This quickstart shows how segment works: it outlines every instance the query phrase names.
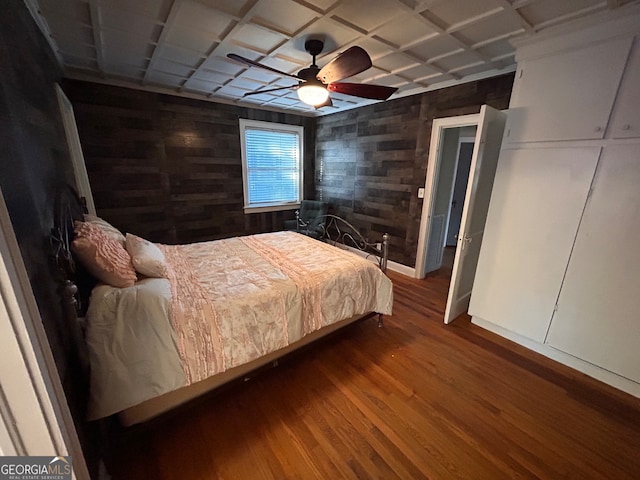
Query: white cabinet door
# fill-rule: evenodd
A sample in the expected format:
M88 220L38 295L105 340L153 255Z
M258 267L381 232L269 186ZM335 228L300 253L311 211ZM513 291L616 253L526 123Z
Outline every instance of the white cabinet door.
M506 134L507 142L553 141L563 140L602 139L604 134L631 44L632 38L624 38L548 57L522 61L519 65L510 106Z
M637 37L624 74L614 109L609 130L609 135L614 138L623 138L640 137L640 39Z
M597 172L591 197L585 210L558 303L558 309L553 318L547 341L551 346L637 382L640 382L640 155L640 144L605 147Z
M502 150L499 160L469 309L470 314L539 342L543 342L550 322L600 152L600 147L578 148L541 148Z

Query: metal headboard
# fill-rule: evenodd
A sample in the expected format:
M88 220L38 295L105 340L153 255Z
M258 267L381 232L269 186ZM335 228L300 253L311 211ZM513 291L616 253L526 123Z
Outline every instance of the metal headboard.
M325 241L334 245L341 245L361 251L367 254L367 256L375 256L382 271L386 273L387 267L389 243L390 236L387 233L383 234L381 242L371 242L360 233L357 228L342 218L332 214L328 214L314 218L312 221L306 222L299 218L299 211L296 211L296 219L299 232Z
M78 195L73 187L66 185L57 190L54 202L54 222L49 239L50 247L50 256L54 278L59 286L58 290L66 323L72 337L81 367L84 371L88 371L89 366L86 345L84 341L84 309L89 297L82 294L90 291L92 279L80 264L76 263L70 247L74 237L74 221L83 221L83 215L87 213L85 200ZM78 290L80 285L82 291Z

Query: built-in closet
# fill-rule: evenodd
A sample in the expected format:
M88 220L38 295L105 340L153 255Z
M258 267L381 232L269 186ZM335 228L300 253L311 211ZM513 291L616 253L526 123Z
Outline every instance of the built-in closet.
M469 309L474 322L640 397L640 9L638 4L554 31L550 30L516 43L517 72Z

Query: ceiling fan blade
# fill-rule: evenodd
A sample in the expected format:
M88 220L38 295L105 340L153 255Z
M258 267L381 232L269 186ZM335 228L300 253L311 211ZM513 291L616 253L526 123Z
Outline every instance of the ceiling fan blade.
M264 69L280 75L292 78L299 80L299 77L276 69L262 64L241 56L233 53L228 53L227 57L238 62Z
M319 71L317 75L318 79L327 84L355 75L364 71L371 67L372 63L370 58L366 51L360 47L353 46L348 49L336 57Z
M296 89L300 86L296 85L291 86L274 88L270 89L254 91L255 92L249 92L244 94L243 97L260 94L265 93L282 90L287 89Z
M363 98L379 100L385 100L398 90L398 88L378 85L351 83L339 82L337 83L332 83L327 86L328 90L339 93L346 94Z

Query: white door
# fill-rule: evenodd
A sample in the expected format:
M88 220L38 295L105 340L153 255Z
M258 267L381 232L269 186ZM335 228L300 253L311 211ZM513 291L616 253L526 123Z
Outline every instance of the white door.
M468 311L476 322L488 322L498 327L539 343L544 341L564 276L601 149L599 146L579 147L561 145L557 146L524 146L520 148L502 148L495 177L482 245Z
M592 187L592 191L582 218L546 342L555 348L634 381L640 383L640 323L639 319L640 302L638 276L640 269L640 252L638 248L640 233L640 166L638 155L640 145L636 144L608 146L604 149Z
M463 209L461 222L444 319L445 323L449 323L459 315L467 310L471 294L492 188L506 120L506 114L484 104L481 109Z

